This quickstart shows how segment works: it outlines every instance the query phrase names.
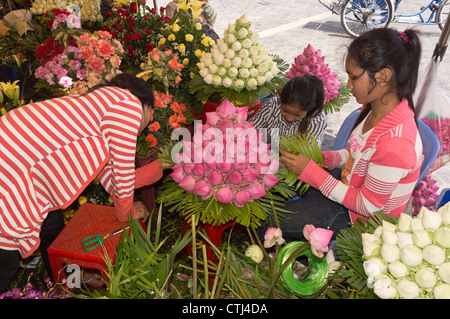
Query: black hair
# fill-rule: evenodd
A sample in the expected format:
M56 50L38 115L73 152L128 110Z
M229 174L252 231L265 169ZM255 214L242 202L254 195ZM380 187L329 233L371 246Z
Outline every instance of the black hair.
M303 135L307 135L307 129L309 121L314 117L320 114L324 106L325 96L323 84L322 80L316 76L311 74L305 74L304 76L291 78L284 86L280 94L280 103L288 105L298 105L302 110L308 112L299 125L299 133Z
M113 86L128 90L135 96L139 99L143 107L148 103L152 109L153 108L154 102L154 95L153 90L151 84L147 82L142 79L137 77L133 74L124 72L119 74L115 76L109 81L105 80L101 83L91 88L86 92L83 95L87 94L97 89L104 87L108 87Z
M419 37L419 32L413 29L407 29L403 32L399 33L397 30L389 28L381 28L368 31L352 41L348 49L347 59L349 58L356 62L356 64L366 72L372 81L372 87L369 92L376 86L375 74L383 68L388 68L392 71L391 86L391 90L395 90L399 100L406 98L411 109L415 112L413 97L417 82L418 76L418 72L421 56L421 43ZM354 128L364 119L371 109L371 105L367 105L360 114L355 124Z

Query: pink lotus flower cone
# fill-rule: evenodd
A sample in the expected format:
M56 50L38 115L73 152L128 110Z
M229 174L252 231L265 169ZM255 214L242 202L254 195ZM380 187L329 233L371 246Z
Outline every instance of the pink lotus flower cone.
M244 170L243 175L247 182L252 183L257 180L258 175L254 167L249 167Z
M237 108L236 120L242 122L247 120L248 112L249 107L247 106L243 107L241 107Z
M202 164L199 163L194 165L192 172L193 174L198 177L202 177L204 175L205 171L205 166Z

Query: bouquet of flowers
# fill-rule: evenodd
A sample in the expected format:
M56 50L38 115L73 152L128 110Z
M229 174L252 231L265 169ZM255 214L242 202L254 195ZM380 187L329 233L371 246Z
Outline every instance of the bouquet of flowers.
M339 110L342 105L348 102L350 94L350 90L344 85L342 85L335 72L333 72L325 62L325 57L321 55L321 49L316 50L309 43L302 53L295 58L291 68L286 73L287 78L300 77L306 74L311 74L316 76L323 81L325 97L325 102L324 111L327 113Z
M164 8L160 9L159 13L154 9L150 9L143 0L138 0L134 1L130 1L129 4L123 4L119 7L115 7L112 11L106 14L106 18L104 30L110 32L114 38L121 42L124 49L123 65L122 67L133 73L137 73L142 62L146 60L148 53L157 47L161 31L166 27L169 20L164 14Z
M267 47L259 41L259 35L254 29L252 24L244 14L225 30L223 38L217 40L210 53L205 53L198 64L199 73L191 82L191 93L196 94L198 100L205 101L218 92L222 100L226 99L240 105L252 105L258 98L260 93L273 94L286 81L282 73L285 68L284 63L279 59L269 55Z
M79 16L82 23L91 23L102 22L103 18L100 12L100 0L49 0L51 1L43 0L35 0L32 4L30 11L33 15L42 15L51 10L72 7L76 16Z
M182 127L186 122L186 112L187 110L184 104L175 101L173 95L170 95L156 91L154 91L155 99L151 122L148 126L138 138L136 153L141 156L146 155L149 151L167 143L170 140L173 130Z
M159 159L174 170L163 185L157 201L168 204L172 210L177 210L184 213L187 218L194 215L197 221L221 225L233 219L242 225L255 227L260 224L259 220L273 213L280 213L285 200L271 192L277 191L287 197L295 195L295 191L285 183L279 169L280 164L270 150L269 146L261 141L261 136L253 127L252 122L246 122L248 107L236 107L225 99L215 112L206 113L207 121L206 125L197 124L192 141L189 136L183 136L183 141L169 147L164 148Z

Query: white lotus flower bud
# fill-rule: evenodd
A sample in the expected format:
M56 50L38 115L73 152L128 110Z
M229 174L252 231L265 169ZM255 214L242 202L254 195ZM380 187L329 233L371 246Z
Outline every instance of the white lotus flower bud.
M238 74L238 72L237 68L233 67L232 67L228 69L228 73L231 78L235 78Z
M220 86L222 83L222 79L219 75L215 75L213 78L212 83L215 86Z
M250 69L250 76L254 78L256 78L259 74L259 70L258 72L257 68L254 67Z
M373 235L379 238L381 238L383 228L381 227L383 226L378 226L373 233Z
M411 223L412 217L409 215L405 213L402 213L400 216L399 220L397 225L399 230L402 232L407 232L411 231Z
M383 244L384 243L394 245L396 245L398 242L398 237L395 231L394 232L392 231L383 230L382 237Z
M228 49L228 45L225 43L220 43L222 44L218 44L218 47L221 53L225 54L226 53Z
M248 58L243 58L242 61L242 66L246 68L251 68L253 64L252 59Z
M233 84L235 88L235 89L239 90L245 87L245 84L243 80L239 79L237 80L233 83Z
M262 60L260 56L256 55L255 55L251 57L254 65L257 66L261 64Z
M234 43L235 41L236 43L236 36L235 38L234 34L231 34L231 33L226 36L226 41L230 44Z
M249 49L251 46L252 48L252 43L251 39L247 38L248 39L244 39L242 42L242 45L244 48Z
M223 65L224 59L225 59L224 55L220 53L221 54L219 54L214 57L214 61L216 65L220 66Z
M400 256L400 250L398 246L394 244L383 244L383 245L381 248L381 255L385 261L386 260L389 263L399 260Z
M393 298L397 295L397 291L392 282L390 278L386 276L382 276L381 278L375 281L373 288L374 288L374 292L379 298L384 299L389 299Z
M440 207L437 212L441 215L442 219L442 220L445 224L450 225L450 202L445 205Z
M235 24L229 24L229 25L227 29L227 30L229 33L233 33L235 30Z
M210 84L212 84L213 79L213 75L211 74L207 74L204 78L205 83Z
M434 297L437 299L450 299L450 285L446 284L440 284L433 289Z
M239 56L242 58L248 58L249 56L249 51L246 49L241 49L239 52Z
M410 281L406 279L403 279L398 283L397 288L399 293L402 298L407 299L415 299L419 296L420 290L419 286L414 282Z
M422 287L425 288L431 288L435 286L437 279L435 274L434 271L429 268L421 268L416 272L415 277L416 282Z
M415 218L411 220L411 231L419 230L420 229L424 229L423 227L422 220L417 218Z
M229 59L233 59L235 55L235 51L234 50L229 48L225 54L225 57Z
M217 72L217 74L223 77L224 76L227 74L227 69L223 67L220 67Z
M241 42L237 41L235 41L232 45L232 49L237 52L241 49L242 45Z
M249 48L249 52L251 56L258 55L259 51L258 47L253 45Z
M407 276L408 272L408 267L400 261L398 260L388 264L388 268L389 272L393 277L397 278L401 278Z
M224 87L228 88L232 86L232 80L229 78L227 77L223 79L222 84Z
M440 247L435 245L432 245L425 247L423 251L423 258L428 262L433 265L441 265L445 260L446 254L444 250Z
M255 79L257 79L258 85L263 86L266 81L265 77L263 76L259 76Z
M239 23L243 24L247 24L249 21L249 20L246 14L245 13L238 19Z
M199 72L199 74L204 78L208 73L209 75L209 69L205 67L206 68L201 69Z
M240 67L241 66L242 60L241 58L236 56L237 57L234 57L232 61L233 65L233 66L238 67Z
M200 61L204 63L205 67L208 67L213 63L212 58L208 57L205 57Z
M251 78L247 81L247 85L248 89L252 90L256 89L258 84L256 79L252 78Z
M225 58L223 62L223 66L228 69L229 68L232 66L232 60L227 58Z
M248 35L249 34L246 28L240 28L238 32L237 33L237 37L240 39L245 39Z
M276 75L280 72L279 68L274 64L270 70L270 73L275 76Z
M445 282L449 284L450 284L450 262L448 262L441 264L439 267L438 273L440 278Z
M250 38L253 43L257 43L259 40L259 34L255 32L253 32L251 36L250 37Z
M262 251L260 247L257 245L250 245L247 249L245 253L246 256L249 257L255 261L255 262L260 263L263 259L264 256Z
M248 78L249 74L250 74L248 69L244 68L241 68L239 71L239 73L240 77L244 78Z
M421 248L425 247L431 244L432 242L432 240L429 235L427 231L423 229L421 229L413 231L413 236L412 234L414 244L417 246Z
M436 212L433 212L425 208L425 209L423 214L422 223L425 229L430 229L434 230L438 229L441 224L442 220L441 215Z
M363 267L366 274L369 278L378 279L381 275L382 273L386 271L387 267L387 266L384 261L383 261L379 258L375 257L363 262Z
M442 227L435 231L434 237L438 244L445 248L450 248L450 229L446 227Z
M378 237L374 236L373 234L367 233L362 233L362 238L363 252L365 256L369 256L373 254L375 250L381 246L381 243Z
M266 72L265 76L266 80L266 82L270 82L273 78L273 76L271 72Z
M422 251L417 247L413 245L407 245L400 249L400 257L402 262L406 265L412 267L417 266L422 262L423 258Z
M413 245L412 233L397 232L398 240L398 245L401 249L402 248L408 245Z
M397 228L397 226L396 225L389 222L385 220L384 219L382 223L383 231L383 232L387 231L396 232Z
M209 66L209 70L211 74L216 74L218 70L219 67L215 64L210 64Z
M204 68L205 68L205 64L202 62L198 62L197 65L198 69L200 70Z

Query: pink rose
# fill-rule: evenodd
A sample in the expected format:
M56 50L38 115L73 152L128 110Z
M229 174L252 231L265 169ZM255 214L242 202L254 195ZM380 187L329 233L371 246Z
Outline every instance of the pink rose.
M314 255L321 258L325 255L323 253L328 251L328 245L333 235L333 231L321 228L316 228L312 225L308 224L304 226L303 233L304 237L309 241L311 245L311 249Z
M232 202L233 198L233 192L231 188L229 187L223 187L219 189L216 196L216 199L220 202L224 204Z

